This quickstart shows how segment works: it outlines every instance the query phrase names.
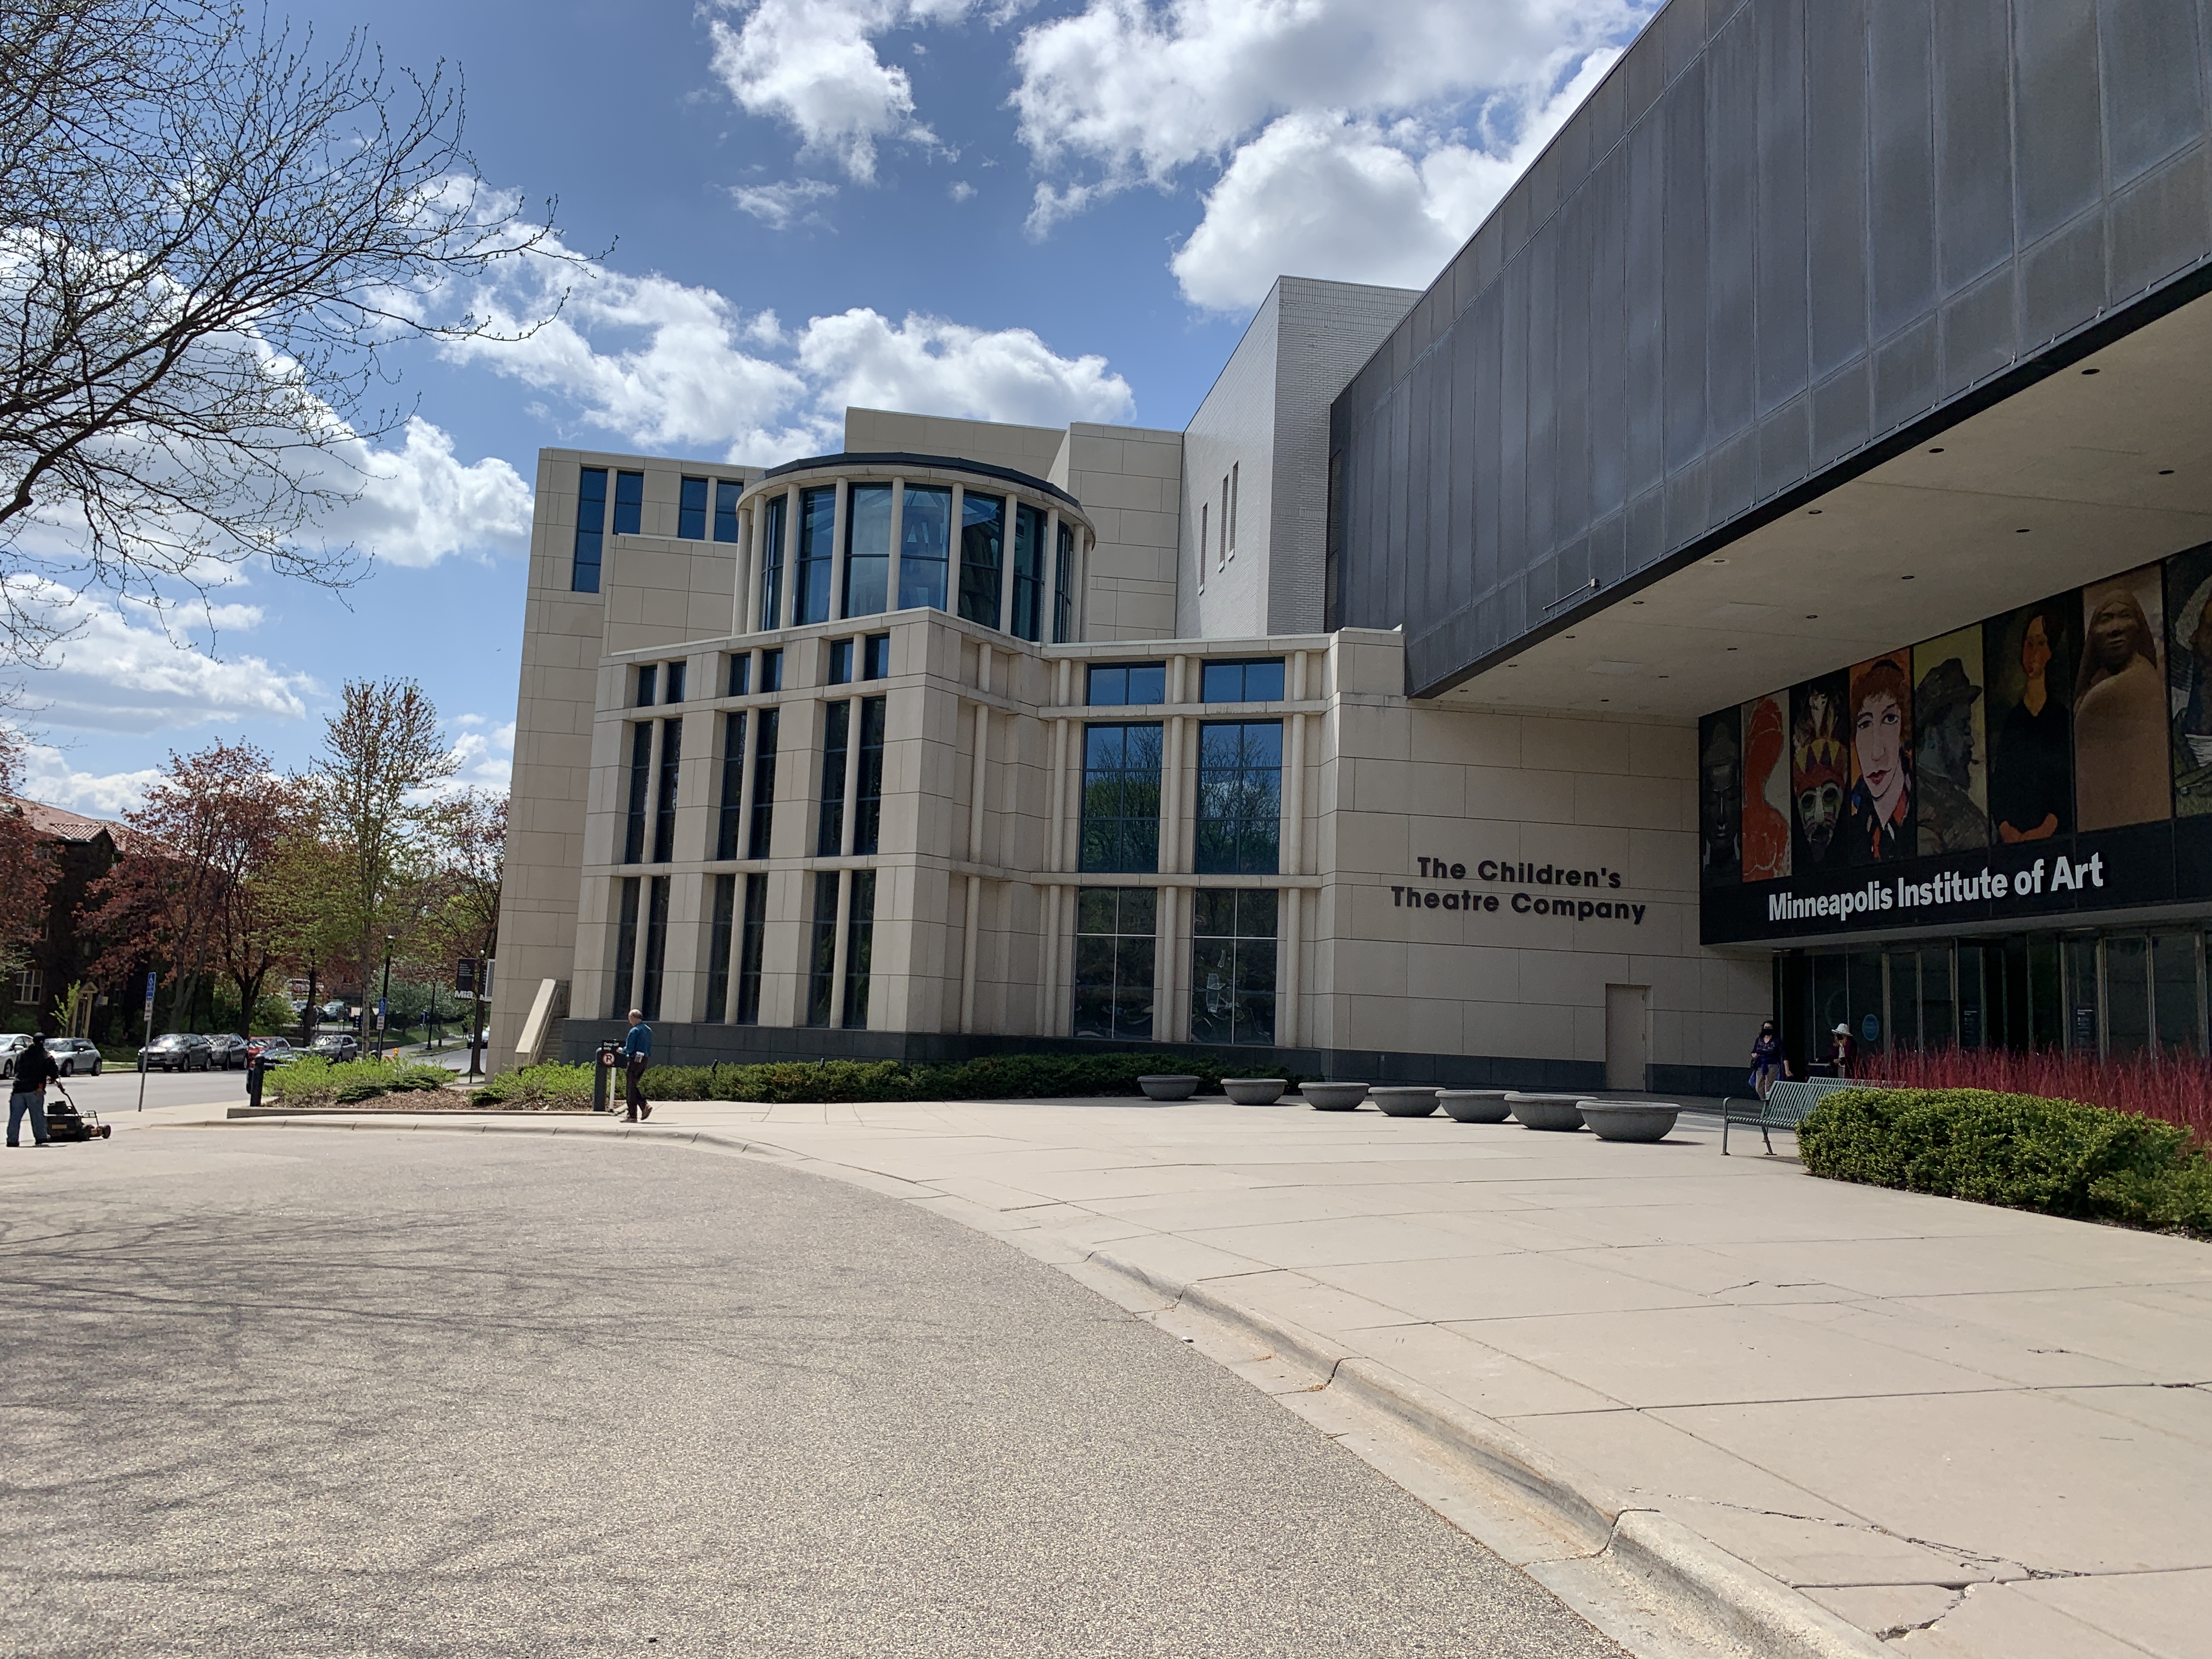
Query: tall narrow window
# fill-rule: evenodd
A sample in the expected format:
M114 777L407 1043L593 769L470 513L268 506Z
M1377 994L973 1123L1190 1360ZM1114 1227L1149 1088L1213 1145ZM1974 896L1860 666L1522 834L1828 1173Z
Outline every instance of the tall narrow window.
M783 650L779 648L763 652L761 657L761 672L758 690L763 693L775 693L782 690Z
M873 855L879 850L887 699L878 696L862 701L859 753L859 769L855 786L853 852L857 855Z
M665 665L665 688L663 701L669 704L681 703L686 697L688 662L681 660Z
M1340 589L1340 558L1343 538L1343 452L1340 449L1331 453L1328 464L1323 583L1324 631L1334 633L1340 628L1341 605Z
M1199 1042L1267 1045L1274 1042L1277 970L1277 894L1273 890L1200 890L1194 895L1191 984L1191 1039Z
M1230 517L1230 477L1224 474L1221 483L1220 513L1218 529L1218 543L1217 552L1218 563L1225 565L1230 543L1229 527Z
M1153 1033L1156 890L1146 888L1085 888L1078 891L1073 1030L1076 1036L1149 1040Z
M700 1016L704 1023L723 1023L727 1018L737 878L734 874L724 873L714 877L708 945L708 972L705 1006Z
M844 817L844 800L852 706L849 702L837 702L826 705L817 835L817 857L834 857L842 854Z
M1201 511L1199 542L1200 558L1198 562L1198 576L1200 591L1204 589L1207 570L1206 561L1211 553L1212 546L1211 539L1212 508L1210 503L1201 503Z
M1042 618L1045 567L1046 515L1039 507L1017 503L1015 516L1012 631L1020 639L1038 641Z
M776 751L780 722L780 709L768 708L760 711L757 733L754 747L752 797L746 857L755 859L769 857L775 794Z
M869 680L883 679L890 676L890 636L888 633L867 635L864 642L862 678Z
M726 696L732 697L746 696L750 692L751 655L748 651L732 653L729 659Z
M1227 535L1229 551L1233 554L1237 546L1241 463L1233 463L1230 480L1227 514Z
M605 468L585 467L580 469L578 502L578 519L572 562L572 592L599 592L605 518L607 476Z
M848 639L830 642L828 684L834 685L850 684L854 677L854 641Z
M746 875L744 906L738 945L738 974L736 1023L744 1024L758 1024L765 929L768 876L757 873Z
M793 623L794 626L825 621L830 617L834 562L836 491L833 486L801 491L799 532L799 558L796 576Z
M1158 723L1125 725L1093 725L1085 728L1079 869L1088 872L1151 872L1158 869L1159 815L1162 728Z
M682 744L683 720L677 718L662 721L661 750L655 795L653 861L666 864L673 859L678 787Z
M746 712L726 713L718 817L715 858L719 860L732 860L738 857L744 751L747 721Z
M644 860L647 809L651 784L651 758L653 728L651 721L641 721L631 726L632 739L623 863L638 863Z
M901 517L899 608L945 608L952 490L941 487L918 487L909 484L905 488Z
M680 481L678 536L686 539L705 539L707 532L708 480L703 477L684 477Z
M738 506L744 488L740 482L725 479L715 481L713 527L713 539L717 543L735 544L740 540Z
M1200 727L1194 868L1200 873L1271 874L1278 871L1283 730L1279 721L1261 722L1203 722Z
M614 534L641 534L643 473L636 471L617 471L611 528Z
M877 614L888 609L892 492L890 484L854 484L849 488L846 541L846 584L842 615L847 617Z
M657 702L659 680L659 665L639 665L635 671L634 707L651 707Z
M812 921L808 947L806 1025L828 1026L831 1022L833 996L836 989L835 964L839 886L842 872L819 871L813 877Z
M1005 500L1001 497L966 493L963 501L959 616L994 629L1000 626L1001 575L1003 566L1005 528Z
M759 629L765 631L782 627L782 595L789 495L787 492L773 496L759 509L761 520L761 562Z
M671 878L665 875L650 878L645 946L638 1006L648 1021L660 1017L661 998L668 919Z
M847 928L847 946L842 991L843 1028L859 1030L867 1028L873 915L877 873L872 869L853 872Z
M641 880L637 877L622 878L619 889L615 961L608 1018L622 1019L630 1007L636 951Z
M1073 613L1076 576L1075 539L1073 528L1064 522L1059 528L1055 561L1053 639L1055 643L1070 642L1073 636Z

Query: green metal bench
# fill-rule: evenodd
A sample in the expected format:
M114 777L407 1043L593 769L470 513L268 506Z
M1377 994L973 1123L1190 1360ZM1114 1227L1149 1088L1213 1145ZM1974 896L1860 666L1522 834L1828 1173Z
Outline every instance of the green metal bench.
M1841 1089L1889 1087L1893 1085L1869 1079L1825 1078L1813 1078L1801 1080L1779 1080L1773 1084L1765 1100L1729 1098L1723 1101L1723 1155L1729 1155L1729 1130L1734 1125L1756 1126L1761 1132L1767 1156L1774 1155L1770 1133L1776 1127L1796 1131L1825 1096Z

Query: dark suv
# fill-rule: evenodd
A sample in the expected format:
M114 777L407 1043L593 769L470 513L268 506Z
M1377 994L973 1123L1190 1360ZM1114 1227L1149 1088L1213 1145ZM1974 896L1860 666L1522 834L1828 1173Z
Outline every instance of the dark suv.
M197 1034L171 1033L160 1036L139 1052L142 1070L180 1071L210 1070L213 1063L213 1050L207 1036Z

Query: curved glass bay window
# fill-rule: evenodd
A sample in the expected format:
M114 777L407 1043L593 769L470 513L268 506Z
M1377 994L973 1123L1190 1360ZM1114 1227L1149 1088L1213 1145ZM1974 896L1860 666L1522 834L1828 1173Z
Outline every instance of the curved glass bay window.
M830 619L836 495L834 486L805 490L800 495L798 561L792 623L796 626Z
M786 464L749 486L737 502L714 496L711 521L715 535L742 504L754 512L750 578L756 588L754 626L763 631L914 609L936 609L1032 643L1066 642L1082 634L1083 559L1092 532L1079 504L1056 484L1007 468L954 458L887 453L826 456Z
M994 629L1000 626L1006 503L1004 498L969 493L963 495L959 616Z
M848 617L877 614L888 609L888 585L891 549L892 490L890 484L854 484L849 490L846 535L846 577L842 615Z
M951 488L908 487L904 493L901 545L900 609L945 608L952 494Z

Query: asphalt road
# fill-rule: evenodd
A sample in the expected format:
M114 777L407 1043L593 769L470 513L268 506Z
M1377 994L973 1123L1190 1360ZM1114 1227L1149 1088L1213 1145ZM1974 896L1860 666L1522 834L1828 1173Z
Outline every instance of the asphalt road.
M144 1102L148 1107L222 1103L243 1103L246 1097L246 1073L242 1071L212 1071L205 1073L148 1073L144 1077ZM121 1121L134 1112L139 1096L140 1075L134 1067L111 1062L99 1077L82 1076L62 1079L62 1086L79 1106ZM28 1138L27 1126L21 1133Z
M1580 1620L1324 1437L1181 1344L1049 1269L949 1221L834 1182L702 1151L507 1137L154 1128L99 1144L0 1157L0 1645L12 1655L529 1655L1083 1656L1618 1656Z

